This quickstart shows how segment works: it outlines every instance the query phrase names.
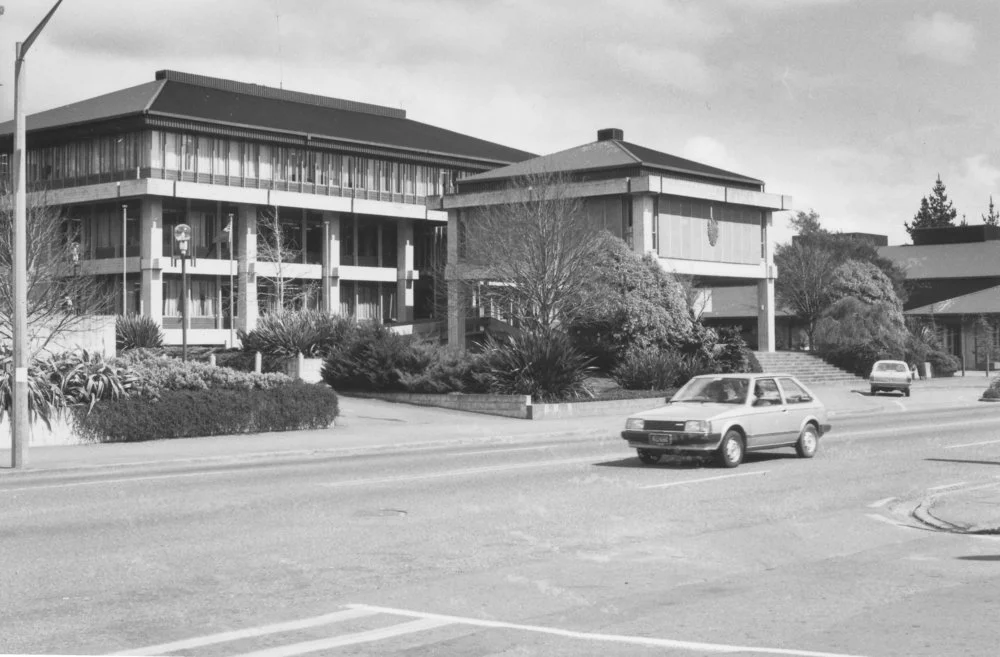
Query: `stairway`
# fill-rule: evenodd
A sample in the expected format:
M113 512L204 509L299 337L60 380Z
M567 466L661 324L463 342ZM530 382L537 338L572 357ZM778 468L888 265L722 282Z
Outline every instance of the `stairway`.
M789 374L796 377L804 383L816 385L855 382L863 385L865 380L846 371L827 363L819 357L806 352L781 351L777 352L759 352L754 352L764 372Z

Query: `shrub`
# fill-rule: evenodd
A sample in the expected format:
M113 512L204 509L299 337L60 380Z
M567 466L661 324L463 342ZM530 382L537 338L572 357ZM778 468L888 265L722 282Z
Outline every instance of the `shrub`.
M28 374L28 407L29 421L33 422L39 418L49 427L51 419L65 404L62 392L59 386L53 383L50 378L50 370L36 362L29 365ZM0 344L0 420L13 409L13 352L10 346Z
M180 390L165 391L157 401L147 398L131 398L98 405L88 416L79 411L75 414L76 430L81 437L100 442L130 442L160 439L324 428L329 426L338 414L337 394L325 386L300 383L291 383L269 389Z
M530 395L539 401L554 401L591 396L584 382L592 360L573 346L572 340L564 333L553 331L539 331L510 336L503 340L492 338L487 339L482 354L485 371L483 378L492 393Z
M476 393L488 392L488 388L483 375L483 360L480 355L464 351L458 351L439 345L427 343L416 343L411 347L419 354L414 362L427 362L426 366L418 371L400 371L400 383L408 392L437 394L453 392Z
M291 357L301 353L307 357L323 357L334 347L344 342L348 335L354 330L355 322L352 318L328 315L314 310L285 311L266 314L259 318L256 328L249 332L239 331L239 337L244 351L259 352L266 355Z
M619 364L612 372L612 376L622 388L633 390L664 390L675 386L687 369L682 356L676 352L653 349L633 349L628 352Z
M715 349L714 357L716 373L739 373L762 372L759 362L744 340L739 327L725 327L718 330L719 342Z
M1000 378L995 378L989 385L987 389L983 392L982 397L986 399L1000 399Z
M852 344L823 350L823 358L828 362L861 377L868 377L875 362L879 360L893 358L893 356L882 350L877 345L865 344Z
M961 361L955 356L939 350L929 351L926 358L931 365L933 377L950 377L961 368Z
M132 389L136 380L136 375L127 368L104 359L102 355L84 350L77 350L56 355L44 362L43 369L47 372L52 385L58 386L66 405L86 405L89 412L100 400L115 400L125 397Z
M133 314L119 315L116 319L116 346L119 351L140 348L157 348L163 345L164 336L159 324L149 316Z
M115 363L128 368L134 375L133 389L136 395L148 399L158 399L164 392L182 390L230 390L271 389L291 383L291 377L278 373L259 374L218 367L194 361L184 361L163 356L156 356L154 352L137 350L128 352L116 359Z
M359 325L347 335L345 341L332 346L324 361L321 372L324 381L334 389L358 391L401 391L405 389L401 379L402 373L414 373L422 371L430 364L431 356L426 352L414 348L415 340L412 336L399 335L379 324L367 323Z

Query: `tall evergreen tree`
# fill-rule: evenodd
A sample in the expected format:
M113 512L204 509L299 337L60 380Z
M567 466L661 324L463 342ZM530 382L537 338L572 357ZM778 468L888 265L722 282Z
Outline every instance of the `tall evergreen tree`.
M915 214L912 225L904 222L905 227L911 238L915 229L953 226L957 213L946 193L946 188L939 174L930 196L922 197L919 211Z
M988 209L988 213L982 216L984 224L992 226L996 226L1000 225L1000 213L997 212L991 194Z

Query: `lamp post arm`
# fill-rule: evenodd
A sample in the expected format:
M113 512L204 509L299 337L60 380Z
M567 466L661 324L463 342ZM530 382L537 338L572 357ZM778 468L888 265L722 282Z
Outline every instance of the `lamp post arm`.
M23 59L30 47L49 21L63 0L58 0L55 4L37 26L21 44L18 54L18 60Z

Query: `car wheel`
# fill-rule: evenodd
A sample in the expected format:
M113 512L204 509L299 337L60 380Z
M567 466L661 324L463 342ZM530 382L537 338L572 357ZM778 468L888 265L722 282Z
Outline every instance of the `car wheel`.
M903 390L905 396L908 397L910 396L910 390L911 389L907 388Z
M813 424L808 424L803 430L796 445L796 451L799 457L804 458L812 458L815 454L817 450L819 437L816 428Z
M658 463L661 457L661 454L645 450L639 449L637 452L639 460L644 464L649 465L653 465Z
M745 446L742 435L737 430L730 430L725 435L719 448L718 453L719 460L722 466L728 468L734 468L738 466L742 463L745 451Z
M871 395L873 395L873 396L878 392L878 388L874 387L876 386L871 386L870 391Z

